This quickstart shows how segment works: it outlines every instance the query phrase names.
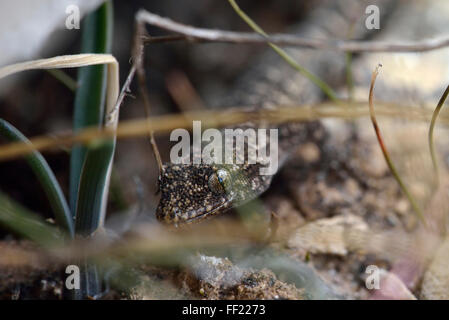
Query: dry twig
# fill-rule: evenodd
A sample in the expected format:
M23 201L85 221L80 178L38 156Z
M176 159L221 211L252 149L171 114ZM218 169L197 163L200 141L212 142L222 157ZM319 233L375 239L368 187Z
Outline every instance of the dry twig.
M146 79L145 72L143 64L144 54L144 46L142 41L142 37L145 33L145 27L143 23L136 17L136 23L135 40L133 51L133 56L134 66L136 67L138 79L139 89L142 95L144 103L144 107L146 115L148 122L150 118L150 101L146 87ZM159 170L159 174L162 174L163 168L161 157L154 136L154 131L148 123L148 128L150 141Z
M445 36L438 38L415 41L401 41L389 42L367 41L355 41L332 39L309 39L287 34L274 34L264 37L257 33L239 32L199 28L180 23L160 16L142 9L137 12L136 19L171 32L183 35L183 37L177 36L169 36L161 38L151 39L144 37L145 42L154 42L177 41L181 40L203 42L219 42L249 44L265 44L268 42L278 45L302 47L311 49L345 51L346 52L424 52L443 48L449 46L449 36Z
M100 130L96 127L91 127L81 130L75 134L55 134L39 136L30 138L31 145L20 143L10 143L0 146L0 161L6 160L25 155L35 150L47 150L63 146L69 146L80 143L84 144L96 139L113 137L116 133L117 138L130 138L148 135L148 128L151 127L154 132L166 133L177 128L191 128L193 120L201 120L205 126L218 128L240 123L258 118L263 119L269 119L273 123L280 123L288 121L311 121L326 118L352 119L369 116L366 103L354 103L348 103L348 108L338 108L335 104L325 103L317 105L303 106L286 106L268 111L253 112L239 111L226 111L222 112L212 111L190 112L182 114L172 114L152 117L151 119L143 119L120 121L116 131L108 129ZM402 106L378 103L377 110L378 115L390 117L401 117L405 119L424 121L430 121L433 112L427 109L410 108L410 106ZM443 113L440 117L440 123L449 124L449 117Z

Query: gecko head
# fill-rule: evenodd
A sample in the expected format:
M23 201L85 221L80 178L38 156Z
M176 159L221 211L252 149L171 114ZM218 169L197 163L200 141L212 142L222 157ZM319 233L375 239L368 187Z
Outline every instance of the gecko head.
M234 194L232 191L232 180L230 171L224 167L201 164L197 165L191 164L165 164L161 175L159 178L159 189L161 194L161 198L156 211L156 216L159 221L169 224L181 224L194 222L223 212L231 207L234 199Z

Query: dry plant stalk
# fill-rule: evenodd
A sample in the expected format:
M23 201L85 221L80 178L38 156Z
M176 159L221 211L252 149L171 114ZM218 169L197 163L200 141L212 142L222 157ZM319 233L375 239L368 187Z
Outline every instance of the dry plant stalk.
M327 118L353 119L370 116L365 102L348 103L348 108L337 107L333 103L328 103L306 106L280 106L280 108L269 111L264 110L256 112L234 111L217 112L213 111L191 112L180 114L174 114L155 116L150 119L142 119L121 121L116 130L107 129L100 130L96 127L92 127L81 130L75 134L55 134L38 136L30 139L32 145L25 144L20 142L10 143L0 146L0 161L6 160L25 155L35 150L43 151L63 146L68 147L74 144L86 144L96 139L115 137L122 138L128 138L139 137L148 135L149 126L154 132L166 133L177 128L191 128L193 120L199 120L204 122L205 126L212 127L223 127L227 125L242 123L259 117L263 119L268 119L274 123L280 123L290 121L310 121ZM425 121L430 121L433 110L421 108L411 108L405 105L401 106L384 103L377 103L376 112L378 116L395 117L401 117L405 119ZM444 114L440 116L440 123L449 124L449 116ZM117 106L112 113L118 112Z
M136 19L165 30L177 33L179 35L162 37L160 39L144 38L145 42L155 42L176 41L185 40L185 41L238 43L243 44L265 44L269 42L277 45L294 46L305 48L323 50L332 50L350 52L425 52L443 48L449 46L449 36L431 39L427 39L416 41L396 41L392 42L366 41L342 40L335 39L331 40L315 39L305 38L288 34L274 34L264 37L256 33L240 32L235 32L222 30L198 28L177 22L142 9L136 14Z
M150 99L146 87L146 79L145 72L143 64L144 56L144 47L142 39L145 33L145 27L144 23L136 19L136 34L134 39L133 58L134 62L132 67L136 68L138 79L139 89L142 95L144 103L144 107L147 120L151 119L150 118ZM158 166L160 176L164 169L159 151L154 135L154 131L148 122L148 128L150 143Z
M108 64L108 81L106 97L106 112L107 116L105 126L107 128L116 129L118 122L118 114L119 110L115 107L119 92L119 66L115 57L109 54L79 54L75 55L60 56L44 59L34 60L11 65L0 68L0 79L8 76L9 75L29 70L37 70L42 69L47 70L63 68L72 68L103 64Z
M419 206L403 181L391 159L378 125L377 120L375 115L373 98L374 94L374 86L379 72L379 68L383 66L380 63L372 73L370 88L369 93L369 106L370 116L374 129L380 147L386 162L392 174L409 201L413 209L418 216L425 226L426 223L425 218Z
M205 224L185 226L175 230L157 224L143 223L137 225L118 243L112 242L103 233L98 233L93 238L85 239L79 238L67 244L56 245L51 248L40 248L29 242L24 242L27 246L7 243L9 250L2 252L6 253L0 256L0 273L2 268L24 266L35 267L41 269L44 262L48 264L66 264L76 259L91 257L99 260L116 257L122 259L136 257L151 256L151 254L176 252L178 250L191 250L195 251L199 248L224 248L230 245L238 245L242 247L255 245L259 244L258 239L247 233L245 227L234 221L211 221ZM4 249L6 245L0 241L0 249Z
M434 144L434 130L436 122L442 107L444 104L449 94L449 87L448 85L439 101L437 106L434 111L430 124L428 136L428 142L432 161L436 177L436 186L438 189L440 182L439 175L439 171L436 154Z

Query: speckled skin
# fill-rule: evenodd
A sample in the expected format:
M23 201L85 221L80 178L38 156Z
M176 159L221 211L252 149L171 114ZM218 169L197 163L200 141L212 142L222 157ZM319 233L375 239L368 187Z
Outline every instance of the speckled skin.
M231 208L236 207L259 196L270 187L273 175L259 175L260 164L224 165L178 165L167 163L159 179L161 198L156 213L158 220L170 224L178 224L195 222L214 215L222 213ZM271 51L262 56L246 74L237 81L236 89L217 105L251 105L257 108L272 108L281 104L305 104L316 103L323 99L321 91L308 80L289 66ZM369 4L377 4L381 9L381 14L389 13L390 7L394 1L388 0L367 1L355 0L341 0L339 1L325 1L324 5L315 10L305 22L290 31L305 37L346 38L352 25L354 38L364 38L371 32L364 27L365 8ZM344 53L295 49L289 50L289 54L313 73L334 86L342 85L345 81L345 58ZM279 126L279 169L290 153L303 143L313 141L319 145L327 136L320 122L305 123L286 123ZM225 188L215 188L208 180L214 179L218 170L226 170L229 178ZM243 123L240 128L267 128L267 123Z
M223 157L222 164L205 164L177 165L168 163L164 165L164 172L161 176L159 182L161 194L161 198L157 213L158 219L169 223L193 222L224 211L229 208L246 202L256 197L266 190L271 183L272 175L260 175L259 170L264 165L260 163L250 164L246 161L242 164L226 164ZM224 172L226 179L221 184L218 180L217 172ZM243 153L247 159L248 147L253 148L245 143ZM236 158L236 151L234 148L234 163ZM248 126L238 128L245 130ZM266 146L269 147L269 138Z
M266 166L260 163L252 164L245 162L241 165L235 164L192 164L191 165L164 163L164 171L160 178L159 183L161 198L156 214L159 220L170 224L175 224L196 222L203 219L226 211L227 209L241 205L257 197L269 188L274 175L260 175L260 168ZM285 162L293 146L297 145L307 137L310 142L311 138L316 142L324 140L325 134L323 127L317 122L307 126L296 123L286 123L278 128L279 165L280 167ZM210 179L214 178L219 170L225 170L228 174L227 184L211 188ZM248 147L253 147L245 144L244 155L247 160ZM246 129L250 124L246 124L238 128ZM254 123L255 127L261 127Z
M224 190L220 193L213 191L209 186L209 179L221 166L200 164L202 165L165 165L165 171L160 180L162 197L157 212L158 219L171 223L193 222L224 211L240 202L248 201L264 191L268 187L271 180L271 176L260 176L252 171L256 169L257 165L247 166L228 166L228 172L230 172L232 177L232 187L227 191Z

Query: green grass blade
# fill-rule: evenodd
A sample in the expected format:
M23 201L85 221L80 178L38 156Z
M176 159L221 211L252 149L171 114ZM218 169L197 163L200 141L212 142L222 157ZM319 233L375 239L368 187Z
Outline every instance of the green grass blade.
M106 201L111 167L115 146L114 141L109 140L95 142L89 145L80 180L80 184L77 204L76 221L75 229L77 234L88 236L97 230L103 223L106 206Z
M109 181L115 145L115 140L109 140L105 142L96 143L86 146L76 146L72 149L70 169L70 204L75 216L75 233L80 235L89 236L102 226L106 209L106 205ZM91 126L103 127L105 116L106 87L108 79L106 65L80 68L78 75L78 88L75 99L73 127L75 131ZM98 9L87 16L83 22L82 53L106 53L110 52L112 40L113 12L112 1L107 1ZM85 260L80 262L81 268L81 288L71 295L76 299L83 299L100 295L101 283L96 266Z
M42 218L26 209L5 195L4 193L0 192L0 224L17 233L45 247L50 247L57 244L60 245L63 235L58 227L51 226L45 222Z
M66 73L63 71L59 69L50 69L46 71L63 84L70 90L73 92L75 92L77 88L77 82Z
M77 204L76 221L75 229L77 235L81 235L87 237L93 234L103 226L107 203L107 197L113 157L115 148L115 140L104 140L91 143L87 148L86 158L82 170L82 174L80 180ZM81 266L81 286L80 290L76 290L73 297L78 300L98 296L101 292L101 283L97 266L89 261L86 260L78 262Z
M58 182L53 172L44 158L38 151L33 151L31 154L25 157L26 160L44 189L53 211L55 215L55 219L59 226L63 227L72 237L74 234L74 225L71 212L70 211L66 199ZM0 135L13 142L21 142L30 144L30 142L22 133L9 123L1 118L0 121Z
M75 132L83 128L96 125L100 127L103 123L105 106L105 98L107 79L107 70L105 65L83 67L78 70L78 82L79 86L76 92L74 107L74 116L73 127ZM85 17L82 26L83 33L82 38L82 53L106 53L110 52L112 35L112 3L108 0L97 10ZM86 154L86 148L83 146L75 146L71 151L69 199L72 212L75 215L76 202L81 171Z
M336 94L332 88L322 80L313 74L305 68L299 64L284 50L276 45L272 43L268 42L268 45L280 56L292 67L299 72L322 90L325 95L331 100L338 103L339 100ZM265 37L268 37L268 34L249 17L238 5L234 0L228 0L230 4L237 14L256 32Z

